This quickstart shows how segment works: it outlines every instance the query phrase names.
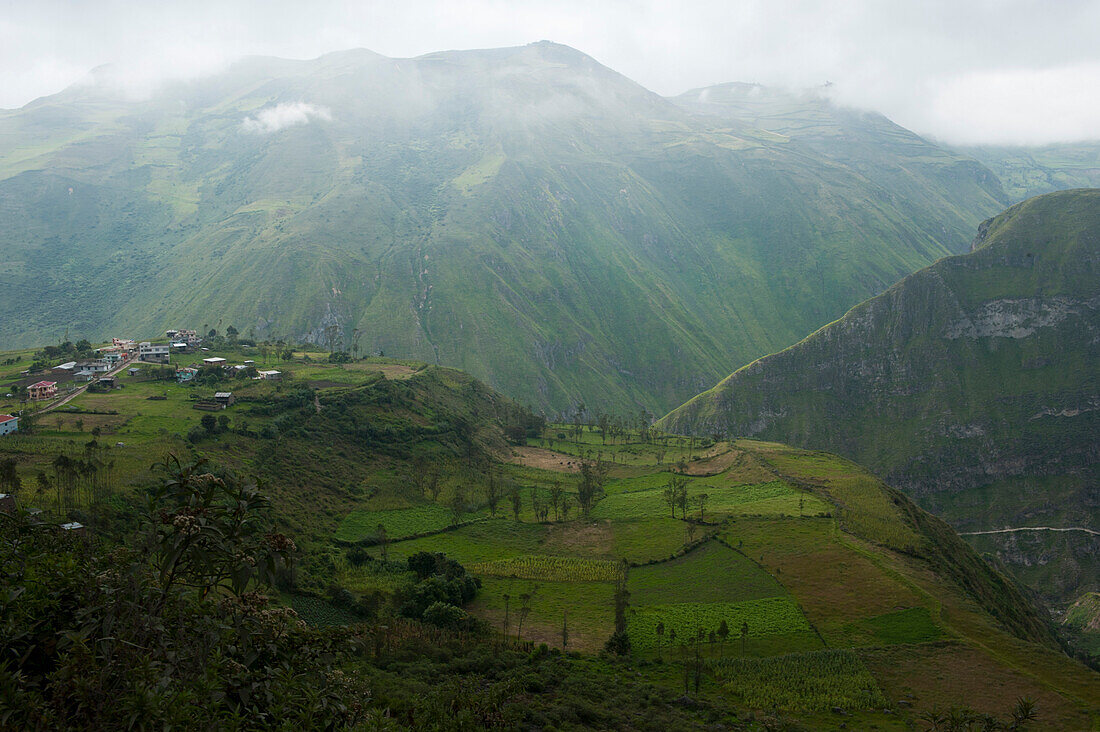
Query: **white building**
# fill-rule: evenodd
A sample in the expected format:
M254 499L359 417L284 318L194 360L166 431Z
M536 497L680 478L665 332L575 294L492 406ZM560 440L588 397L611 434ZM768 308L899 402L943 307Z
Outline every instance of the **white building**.
M139 344L139 359L146 362L165 363L169 362L170 347L166 344L153 344L149 342L143 342Z
M12 415L2 414L0 417L0 436L18 432L18 417Z
M281 372L274 370L263 370L258 372L260 378L266 380L279 380L281 377Z

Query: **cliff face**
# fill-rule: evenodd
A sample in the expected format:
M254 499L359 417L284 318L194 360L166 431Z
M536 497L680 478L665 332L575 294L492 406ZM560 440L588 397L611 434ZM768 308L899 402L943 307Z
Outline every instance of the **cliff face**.
M1100 190L1084 189L1046 195L1021 203L983 224L970 254L943 259L861 305L791 348L753 362L665 417L661 426L674 431L708 433L718 430L840 452L870 467L964 532L1022 526L1077 526L1100 529L1100 301ZM1049 551L1048 542L1028 553L1016 541L1002 553L1007 564L1028 568L1027 577L1050 599L1063 599L1097 584L1097 537L1084 534L1068 544L1080 550Z

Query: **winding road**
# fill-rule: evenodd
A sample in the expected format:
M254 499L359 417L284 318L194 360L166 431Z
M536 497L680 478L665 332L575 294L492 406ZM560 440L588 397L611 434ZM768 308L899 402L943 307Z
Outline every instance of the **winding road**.
M997 530L991 530L967 532L960 532L959 536L998 534L1028 531L1046 531L1065 532L1078 531L1100 536L1100 531L1090 529L1082 527L1067 527L1063 528L1053 527L1040 526L1036 527L1031 527L1009 528Z

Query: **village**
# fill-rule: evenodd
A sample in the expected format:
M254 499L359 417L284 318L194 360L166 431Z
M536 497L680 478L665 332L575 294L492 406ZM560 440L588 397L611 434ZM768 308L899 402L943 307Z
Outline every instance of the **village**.
M85 391L108 391L122 387L117 377L124 371L131 377L170 378L180 385L194 384L201 374L212 375L216 381L223 377L247 378L257 380L281 380L285 374L279 370L258 368L254 359L243 359L239 364L221 356L203 354L211 351L211 337L190 329L168 329L163 340L141 341L116 337L108 344L93 348L87 341L79 341L74 348L48 347L42 352L47 359L52 354L71 355L75 352L85 356L50 365L38 361L20 374L21 378L7 386L6 401L18 400L21 408L9 414L0 414L0 437L18 432L20 419L45 413L62 406ZM217 391L212 399L196 399L193 408L209 411L225 409L234 402L232 391Z

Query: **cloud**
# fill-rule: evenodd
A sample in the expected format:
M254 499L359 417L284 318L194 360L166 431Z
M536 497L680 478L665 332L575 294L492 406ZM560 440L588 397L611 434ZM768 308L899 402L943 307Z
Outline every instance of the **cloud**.
M549 39L577 48L658 93L668 95L732 80L807 89L834 81L838 100L880 111L906 127L950 141L1052 140L1100 136L1092 111L1097 95L1092 67L1100 65L1099 0L925 0L921 2L794 0L600 0L404 0L400 3L347 0L161 0L157 2L40 0L31 3L0 0L0 107L13 107L59 90L93 68L111 63L125 86L142 91L164 78L183 78L209 73L246 54L302 59L359 46L393 57L408 57L444 49L489 48Z
M241 128L244 132L263 134L270 134L289 127L306 124L315 119L329 121L333 118L328 108L303 102L281 103L273 107L262 109L253 117L246 117L241 124Z
M918 124L932 134L950 137L957 144L979 144L1031 145L1100 138L1100 94L1085 90L1100 90L1100 63L1045 69L996 70L963 74L947 79L937 86L924 115Z

